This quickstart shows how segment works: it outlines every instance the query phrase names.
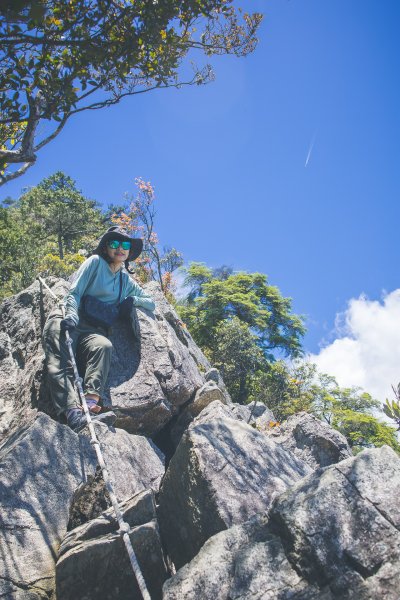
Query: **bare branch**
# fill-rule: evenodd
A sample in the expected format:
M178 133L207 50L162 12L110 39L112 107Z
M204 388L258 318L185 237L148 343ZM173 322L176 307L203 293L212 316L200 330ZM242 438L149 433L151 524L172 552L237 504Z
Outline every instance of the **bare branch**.
M67 113L63 118L59 125L53 133L43 140L36 146L35 145L34 151L36 152L42 148L44 146L55 138L61 131L65 125L71 113Z
M27 169L33 166L34 162L26 162L21 168L16 171L7 175L1 175L0 173L0 187L5 184L14 179L17 178L22 175L27 171Z

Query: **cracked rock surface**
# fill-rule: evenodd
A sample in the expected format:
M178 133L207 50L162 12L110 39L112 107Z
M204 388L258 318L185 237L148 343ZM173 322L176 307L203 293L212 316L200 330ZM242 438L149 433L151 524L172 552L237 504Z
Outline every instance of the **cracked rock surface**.
M58 424L45 414L40 413L34 423L21 430L0 449L0 597L6 596L15 588L19 594L37 594L20 597L49 598L54 587L54 571L59 546L67 531L71 504L76 489L95 473L97 463L93 449L86 435L77 435L66 426ZM160 454L148 440L141 436L132 436L124 431L112 430L104 425L96 424L96 430L117 496L120 502L145 489L152 488L156 491L165 468Z
M45 383L44 368L44 356L41 344L41 333L48 314L54 306L54 302L48 293L41 293L40 285L37 280L30 287L16 295L6 299L0 305L0 442L22 427L34 420L37 410L43 411L55 416ZM65 281L49 278L49 283L54 287L53 291L59 296L63 296L67 289Z
M221 600L340 600L398 600L400 585L400 512L398 506L400 490L400 459L394 451L385 446L379 449L366 450L354 457L309 475L277 498L269 514L259 515L247 522L220 533L208 540L196 557L164 585L164 600L206 600L217 597Z
M217 418L202 423L200 414L198 424L193 423L181 439L178 448L169 465L160 491L158 512L161 531L171 558L178 568L193 558L207 539L219 531L245 521L257 513L268 510L274 498L311 471L310 467L274 442L242 421L225 418Z
M352 456L352 451L345 437L338 431L309 413L302 412L291 416L283 423L278 427L266 429L266 433L277 443L278 443L284 448L291 451L299 458L305 461L314 469L320 467L325 467L343 460Z
M117 532L118 525L113 517L113 510L108 510L95 519L78 527L66 535L62 543L56 568L56 577L57 599L62 600L75 600L80 597L89 600L113 600L117 598L129 598L133 600L142 600L141 595L131 568L125 547L120 536ZM154 493L148 490L137 495L120 505L124 521L131 525L130 539L152 600L161 600L162 586L168 576L156 519Z
M116 425L132 433L152 435L158 431L179 411L181 406L194 398L196 392L205 382L205 374L210 370L210 365L154 281L145 285L144 289L155 299L156 309L154 314L139 308L132 310L132 323L117 322L112 331L113 352L106 403L112 402L118 417ZM55 417L54 412L47 388L43 349L41 345L41 334L48 315L57 304L37 280L24 291L3 301L0 306L0 367L2 375L0 382L0 443L20 428L33 421L38 410ZM68 290L68 282L55 278L45 280L57 297L63 298Z
M126 324L120 323L113 328L112 340L114 348L109 380L110 396L113 408L118 417L116 427L122 427L132 433L155 434L178 412L181 406L194 398L196 391L205 383L201 371L206 372L209 368L209 364L184 327L173 309L165 299L158 285L152 282L143 287L155 299L156 307L154 315L139 308L133 310L132 316L133 328L127 328Z

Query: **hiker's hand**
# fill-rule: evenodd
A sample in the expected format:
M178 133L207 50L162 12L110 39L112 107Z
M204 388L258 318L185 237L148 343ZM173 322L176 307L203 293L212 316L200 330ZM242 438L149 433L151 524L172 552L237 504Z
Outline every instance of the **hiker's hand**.
M132 296L129 296L120 304L119 315L122 319L129 319L131 315L132 309L134 305L134 300Z
M70 333L74 330L76 326L74 322L71 317L67 317L67 318L61 320L60 327L61 332L64 333L67 331Z

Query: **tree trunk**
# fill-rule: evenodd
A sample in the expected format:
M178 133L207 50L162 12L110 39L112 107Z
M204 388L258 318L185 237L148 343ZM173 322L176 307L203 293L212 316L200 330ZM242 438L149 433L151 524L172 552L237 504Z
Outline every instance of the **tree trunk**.
M63 246L62 237L62 233L60 229L58 232L58 241L59 257L62 261L64 258Z
M242 375L240 378L239 396L238 400L239 404L245 404L247 397L247 396L246 375Z

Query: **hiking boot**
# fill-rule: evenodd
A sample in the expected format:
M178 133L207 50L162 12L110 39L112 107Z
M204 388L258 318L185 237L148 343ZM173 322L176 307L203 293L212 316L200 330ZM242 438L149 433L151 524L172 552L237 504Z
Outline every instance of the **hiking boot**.
M67 411L66 412L67 423L73 431L78 432L82 430L87 424L87 419L85 415L82 410L78 408L74 408ZM100 422L110 426L114 424L116 419L115 413L111 411L96 415L91 415L91 421L95 423L96 422Z

